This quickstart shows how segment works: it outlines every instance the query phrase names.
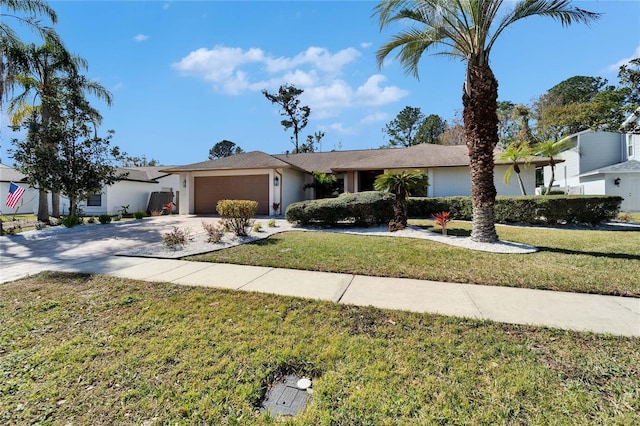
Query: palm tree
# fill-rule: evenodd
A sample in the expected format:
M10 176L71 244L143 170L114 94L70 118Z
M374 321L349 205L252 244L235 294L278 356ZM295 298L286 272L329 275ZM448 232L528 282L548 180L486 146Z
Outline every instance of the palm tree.
M530 164L528 160L531 154L531 151L528 145L520 145L515 142L510 145L499 155L499 160L508 161L510 165L505 173L504 180L505 184L509 184L511 176L515 171L522 195L526 195L526 191L521 177L519 164L524 160L526 165Z
M520 104L513 107L513 115L520 119L520 128L513 142L500 154L499 159L510 162L511 163L505 174L504 179L505 183L509 184L513 171L516 173L522 195L526 195L526 191L521 177L519 164L524 160L525 166L529 164L532 153L531 147L538 143L531 131L529 124L529 118L530 110L525 106Z
M559 141L551 140L539 143L533 147L533 152L537 155L547 157L549 158L549 165L551 169L551 175L549 183L545 193L545 196L549 194L555 179L555 166L557 163L556 159L559 153L565 150L571 145L571 141L568 137Z
M57 36L51 28L42 25L37 15L43 15L49 19L53 25L57 22L57 16L54 10L41 0L0 0L0 111L1 105L14 83L14 78L16 71L15 67L13 47L20 44L20 40L15 31L8 23L13 20L28 27L40 34L43 38L47 37L57 40Z
M428 177L422 170L414 170L410 171L404 170L397 172L388 172L378 176L375 180L374 184L374 188L379 191L389 191L395 195L394 206L394 218L389 224L389 230L394 231L406 228L407 224L407 198L411 192L416 192L423 193L428 185Z
M439 48L443 49L439 53L458 58L466 62L466 73L462 96L465 139L470 158L471 182L471 193L473 209L473 225L471 237L474 241L493 242L499 240L495 229L494 210L496 191L493 180L494 170L494 149L498 140L497 94L498 84L489 64L491 50L499 36L514 22L532 16L546 16L558 20L564 25L580 22L588 23L600 15L570 5L570 0L520 0L513 2L512 10L500 11L505 0L382 0L374 10L378 16L381 30L398 21L403 23L412 22L413 26L405 27L377 51L378 66L382 67L384 61L392 51L399 49L397 56L406 72L418 77L418 64L424 52Z
M9 110L12 114L12 121L14 125L21 122L35 110L40 117L43 128L47 128L50 122L56 118L59 108L57 95L67 79L77 79L76 86L79 90L105 100L109 106L112 100L111 95L104 87L79 75L79 69L87 69L87 62L83 58L70 54L57 40L47 39L43 45L38 47L34 44L22 45L19 66L20 73L15 76L15 80L24 88L23 92L12 99L9 105ZM39 188L39 199L38 220L48 222L48 209L47 190L52 188ZM59 203L59 194L55 193L52 196L52 215L57 218L60 212ZM90 109L89 113L94 116L97 123L102 119L95 109ZM41 104L36 104L39 98ZM44 139L41 143L48 143ZM31 102L27 101L32 96Z

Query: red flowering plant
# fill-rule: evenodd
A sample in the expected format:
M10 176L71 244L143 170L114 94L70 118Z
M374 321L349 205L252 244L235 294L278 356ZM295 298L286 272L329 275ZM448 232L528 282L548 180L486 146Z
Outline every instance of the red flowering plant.
M443 235L447 235L447 230L446 230L448 223L452 221L452 219L449 212L443 211L432 215L435 221L435 224L441 227L442 229L442 233Z

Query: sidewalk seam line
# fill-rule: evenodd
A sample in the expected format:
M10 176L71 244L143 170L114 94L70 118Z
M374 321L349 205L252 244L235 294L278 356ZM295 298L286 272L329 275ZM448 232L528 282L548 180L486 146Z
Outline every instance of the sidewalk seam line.
M350 279L349 281L342 292L341 293L335 303L340 304L344 295L351 285L356 276L357 275L352 274Z
M476 302L474 298L472 297L467 288L463 287L463 290L464 292L471 301L476 309L480 315L480 318L485 319L485 315L484 314L477 303Z
M242 289L247 286L253 282L263 277L269 273L279 268L276 268L270 267L269 270L266 271L262 274L252 279L234 290L239 291L246 291ZM243 265L246 266L250 266L248 265Z

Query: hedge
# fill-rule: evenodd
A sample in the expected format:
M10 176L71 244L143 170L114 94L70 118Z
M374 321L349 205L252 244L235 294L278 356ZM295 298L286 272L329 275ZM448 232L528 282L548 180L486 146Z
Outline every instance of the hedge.
M552 224L564 223L596 225L604 221L613 219L617 216L622 198L617 196L565 195L544 196L496 197L495 210L495 221L501 223ZM443 211L448 211L454 219L463 220L472 220L472 209L470 197L442 197L432 198L417 197L408 199L408 216L414 218L430 218L433 214Z
M312 224L324 226L333 226L346 224L361 225L375 225L389 222L393 215L393 205L394 195L377 191L369 191L354 194L345 193L336 198L312 200L294 203L289 206L286 211L286 219L290 222L303 225Z

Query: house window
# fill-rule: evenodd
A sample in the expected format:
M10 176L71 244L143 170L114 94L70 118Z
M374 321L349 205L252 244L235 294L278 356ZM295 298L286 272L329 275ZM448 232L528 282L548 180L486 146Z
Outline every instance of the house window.
M627 149L628 159L633 157L634 154L633 149L633 139L631 134L627 135Z
M87 204L85 204L89 207L97 207L101 206L101 194L93 194L95 195L91 195L87 200Z

